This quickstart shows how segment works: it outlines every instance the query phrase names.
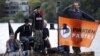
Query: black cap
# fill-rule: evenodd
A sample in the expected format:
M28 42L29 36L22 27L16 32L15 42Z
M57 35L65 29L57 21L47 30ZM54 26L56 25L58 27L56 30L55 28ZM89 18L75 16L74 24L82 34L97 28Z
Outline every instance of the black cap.
M29 21L29 19L24 19L24 23L28 23Z
M37 6L33 9L38 9L42 6Z

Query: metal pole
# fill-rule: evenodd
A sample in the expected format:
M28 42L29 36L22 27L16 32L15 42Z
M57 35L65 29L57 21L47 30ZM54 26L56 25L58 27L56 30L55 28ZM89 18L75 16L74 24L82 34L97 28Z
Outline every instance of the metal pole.
M60 1L57 1L56 11L57 15L57 19L58 31L57 29L58 33L58 53L59 51L59 11L60 5Z

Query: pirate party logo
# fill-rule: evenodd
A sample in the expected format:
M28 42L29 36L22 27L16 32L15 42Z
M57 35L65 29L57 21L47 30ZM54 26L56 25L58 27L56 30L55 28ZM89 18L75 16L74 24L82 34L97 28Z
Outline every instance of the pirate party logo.
M70 26L66 25L68 24L63 24L63 26L61 28L60 33L63 38L68 38L71 34L71 30Z

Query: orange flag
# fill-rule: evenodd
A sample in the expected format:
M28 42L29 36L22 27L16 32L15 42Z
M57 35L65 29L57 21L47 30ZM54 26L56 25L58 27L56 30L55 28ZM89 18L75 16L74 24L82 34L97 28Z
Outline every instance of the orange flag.
M59 45L66 45L71 46L69 45L78 47L82 46L80 47L90 47L91 44L94 38L98 27L98 23L94 22L85 21L81 20L71 19L72 18L59 17Z

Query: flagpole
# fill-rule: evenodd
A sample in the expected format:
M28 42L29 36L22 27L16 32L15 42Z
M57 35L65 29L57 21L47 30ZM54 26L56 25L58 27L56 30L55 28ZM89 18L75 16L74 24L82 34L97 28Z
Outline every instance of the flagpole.
M57 29L58 33L58 53L59 51L59 11L60 5L60 1L57 1L56 9L57 19L57 23L58 31Z

